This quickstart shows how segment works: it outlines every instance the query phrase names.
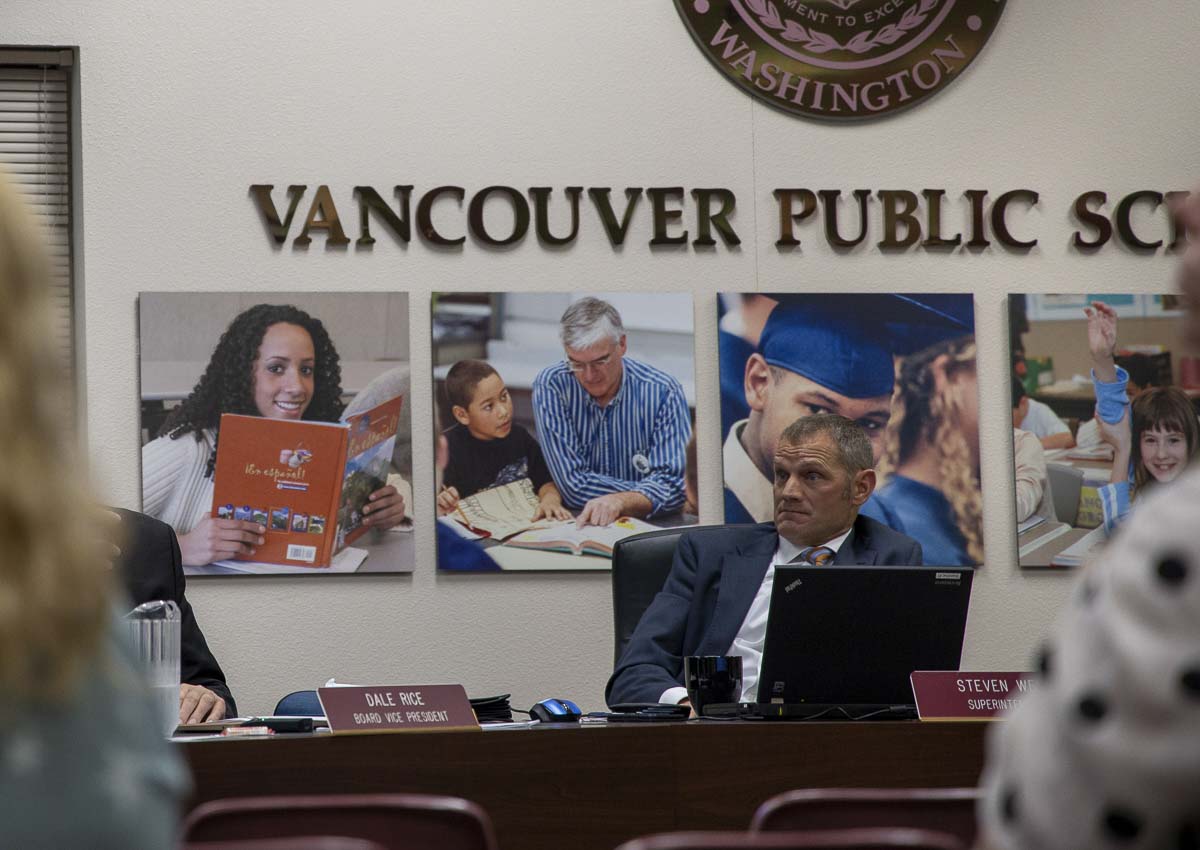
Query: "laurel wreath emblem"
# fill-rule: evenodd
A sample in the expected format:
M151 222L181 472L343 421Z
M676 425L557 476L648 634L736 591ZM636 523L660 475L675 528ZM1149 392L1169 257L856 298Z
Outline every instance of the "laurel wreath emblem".
M891 45L903 38L906 33L923 25L931 11L938 6L941 0L920 0L920 4L909 7L897 22L888 24L876 30L865 30L858 33L844 44L830 34L806 27L794 20L783 20L776 3L771 0L745 0L745 4L758 18L763 25L778 32L781 38L795 44L812 53L824 53L834 50L843 50L858 54L866 53L879 46Z

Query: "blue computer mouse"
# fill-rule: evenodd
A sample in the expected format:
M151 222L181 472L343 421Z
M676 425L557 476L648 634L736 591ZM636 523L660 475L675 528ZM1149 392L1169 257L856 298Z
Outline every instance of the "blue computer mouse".
M546 723L571 723L578 722L582 713L578 706L572 701L564 699L552 699L543 700L533 705L530 711L531 718Z

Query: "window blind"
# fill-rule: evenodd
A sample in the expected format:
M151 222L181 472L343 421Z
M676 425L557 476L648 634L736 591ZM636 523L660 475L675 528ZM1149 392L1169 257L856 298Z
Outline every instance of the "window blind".
M74 374L74 295L72 254L71 151L71 53L60 49L0 49L0 169L24 199L43 231L51 265L55 337L65 364Z

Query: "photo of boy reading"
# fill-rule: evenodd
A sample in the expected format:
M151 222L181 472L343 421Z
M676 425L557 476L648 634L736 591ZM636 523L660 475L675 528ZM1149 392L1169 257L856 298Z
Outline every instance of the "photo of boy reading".
M481 360L461 360L452 366L445 378L444 388L451 412L458 423L444 432L448 442L449 462L443 473L443 487L437 498L438 515L452 514L461 501L480 491L502 486L526 478L530 479L537 501L537 507L531 519L569 520L573 515L563 506L560 494L552 478L539 445L526 429L513 421L513 404L503 379L491 365Z

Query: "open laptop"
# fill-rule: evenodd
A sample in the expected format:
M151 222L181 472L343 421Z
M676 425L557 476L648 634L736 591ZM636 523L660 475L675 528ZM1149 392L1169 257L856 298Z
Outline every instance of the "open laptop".
M852 719L916 717L909 677L914 670L957 670L959 665L973 574L972 568L840 566L780 566L776 567L756 703L743 704L741 714L767 718Z

